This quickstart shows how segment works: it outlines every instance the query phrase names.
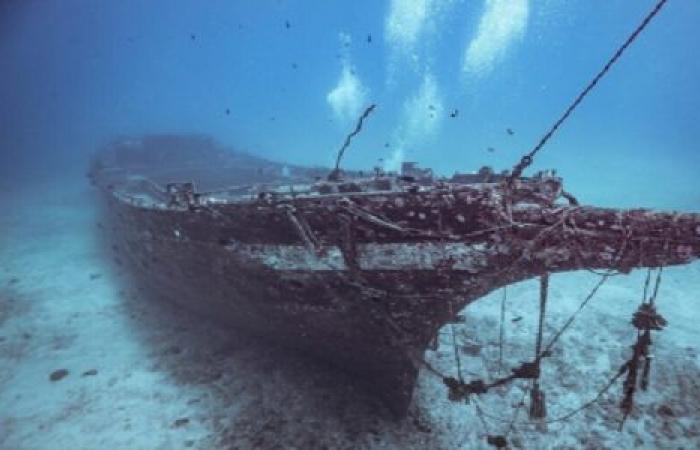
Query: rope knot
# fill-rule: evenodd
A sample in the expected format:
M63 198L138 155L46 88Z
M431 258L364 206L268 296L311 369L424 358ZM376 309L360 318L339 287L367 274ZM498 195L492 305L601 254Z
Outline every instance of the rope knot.
M468 383L465 383L452 377L444 377L443 382L449 391L449 399L453 401L458 401L463 400L468 401L470 396L473 394L483 394L488 391L488 387L483 380L475 380Z
M512 369L513 375L515 378L530 379L535 379L539 378L540 374L540 368L539 361L534 361L532 362L526 362L522 363L519 367Z
M667 324L667 320L657 312L655 306L650 303L642 303L634 314L631 322L637 329L642 331L651 330L661 331Z

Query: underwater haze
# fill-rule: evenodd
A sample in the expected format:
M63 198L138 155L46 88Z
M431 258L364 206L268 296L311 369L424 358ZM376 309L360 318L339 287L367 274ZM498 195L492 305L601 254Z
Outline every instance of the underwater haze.
M410 418L396 422L324 368L307 364L284 349L262 347L190 316L142 302L104 250L96 226L101 220L100 200L85 175L94 152L117 137L170 133L203 134L226 146L282 163L331 167L342 144L368 106L377 105L343 156L343 168L398 170L403 161L414 161L445 176L491 166L498 172L509 170L540 140L658 2L654 0L311 0L165 1L12 0L0 2L0 444L0 449L114 448L119 449L288 449L450 449L497 448L486 436L507 435L509 448L700 448L700 329L700 267L697 262L665 270L658 306L670 321L655 350L654 383L621 433L617 428L621 381L582 414L544 428L531 426L525 415L509 424L519 390L467 404L450 402L440 381L421 371ZM568 190L584 205L700 212L700 1L670 0L538 153L525 175L554 168ZM637 337L628 322L637 305L646 271L613 278L600 292L600 298L565 339L548 399L553 418L593 398ZM502 294L498 291L465 308L466 323L454 326L466 349L463 363L475 374L493 370ZM513 346L506 356L511 367L530 354L537 318L537 283L531 280L509 287L506 335ZM561 325L595 284L595 274L578 272L552 276L552 320ZM429 362L446 370L454 369L447 334Z
M228 2L92 2L72 1L2 2L0 50L4 61L0 84L2 153L3 174L42 167L49 173L78 168L89 153L112 136L161 131L193 131L208 134L224 143L269 157L296 163L329 165L362 109L372 102L379 105L366 128L347 153L348 167L369 169L380 157L390 164L413 159L444 174L477 169L484 164L506 170L531 148L652 7L654 1L505 1L409 0L305 3L292 1ZM557 168L572 192L589 194L592 202L631 206L629 199L637 196L645 206L668 206L697 209L700 198L697 181L700 95L696 85L700 75L698 18L700 6L694 1L674 0L663 10L537 158L536 168Z

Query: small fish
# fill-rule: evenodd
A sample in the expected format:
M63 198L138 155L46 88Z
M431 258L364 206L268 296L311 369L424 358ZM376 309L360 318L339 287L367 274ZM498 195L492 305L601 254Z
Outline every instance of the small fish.
M517 316L512 319L512 321L513 323L518 322L524 317L520 316Z
M428 108L429 110L434 111L436 109L434 105L430 104L429 103Z
M190 34L190 36L191 40L195 40L196 39L196 35L194 34Z
M230 115L230 109L228 108L226 108L225 113L226 115Z
M450 117L452 118L456 118L459 114L459 110L456 108L450 113Z
M291 27L291 25L288 19L287 21L286 19L285 23L285 27L288 29L292 28Z
M487 151L491 153L495 152L495 148L491 147L489 147L488 146Z
M173 428L177 428L185 426L190 422L190 419L188 418L179 418L174 421L171 427Z
M372 36L373 35L369 34L367 36L367 43L372 43Z
M385 148L389 148L390 147L390 143L388 142L387 141L384 145Z
M50 381L55 382L60 380L67 376L70 372L66 369L59 369L54 371L49 375L49 377Z
M513 130L511 128L507 128L506 130L507 134L511 135L511 136L515 134Z
M292 63L291 65L292 69L296 70L298 67L299 66L295 63Z

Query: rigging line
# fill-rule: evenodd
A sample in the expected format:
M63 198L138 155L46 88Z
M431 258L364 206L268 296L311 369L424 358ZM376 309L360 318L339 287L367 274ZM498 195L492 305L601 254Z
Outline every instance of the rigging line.
M464 381L462 375L461 364L461 360L460 360L455 331L454 324L450 324L452 338L452 342L457 369L458 380L461 384ZM453 314L452 302L450 300L448 303L450 318Z
M538 358L541 352L545 315L546 309L547 296L547 292L549 284L549 275L550 274L546 273L540 277L540 302L539 313L538 328L536 340L536 348L535 357Z
M609 270L609 271L601 275L599 280L579 306L577 310L572 314L562 327L557 332L547 345L544 351L535 357L539 360L544 355L549 354L554 345L561 336L572 323L580 312L584 309L588 302L592 299L599 289L610 277L615 275L614 270ZM613 258L614 263L618 263L622 258L627 247L631 233L631 229L624 235L625 239Z
M544 423L549 424L565 421L598 402L605 393L607 393L616 382L626 372L626 365L623 365L606 383L597 393L596 395L584 403L562 415L551 419L544 420ZM509 419L482 411L483 415L488 418L494 420L504 423L510 423L512 419ZM528 423L519 422L518 425L528 425Z
M602 276L606 275L610 277L615 276L622 276L627 274L614 270L600 271L593 269L588 268L584 268L584 270L597 276Z
M540 376L541 352L547 301L549 282L549 274L540 275L540 298L539 311L538 328L536 340L535 358L534 362L537 374L532 381L531 399L530 408L530 418L543 419L546 415L545 394L540 388L539 380Z
M484 414L481 408L478 403L479 402L474 402L475 409L485 431L487 435L490 435L489 427L484 417Z
M441 379L445 379L446 375L442 373L438 370L434 368L431 364L426 361L421 357L416 357L414 362L424 366L429 372L435 375Z
M558 340L573 322L577 316L594 296L598 290L605 282L610 277L615 274L612 270L601 276L598 282L579 306L578 310L571 315L562 328L558 330L554 337L550 340L545 350L537 353L533 362L539 367L540 360L544 357L550 355L552 348ZM519 377L516 370L510 375L483 386L486 390L499 386L501 386ZM623 257L629 238L630 232L625 234L625 239L613 259L616 263ZM457 350L455 345L455 356L459 365L459 361ZM535 392L539 391L538 386L534 385L532 390ZM452 310L451 303L447 303L450 309L450 315ZM460 366L458 365L459 374L461 375ZM463 380L460 378L459 382L463 385Z
M526 387L523 390L521 399L516 408L511 419L507 431L506 429L505 437L507 438L511 432L515 430L515 427L518 415L522 407L525 406L525 399L530 389Z
M589 293L579 306L576 312L572 314L562 328L561 327L549 342L545 348L545 350L538 355L537 358L541 358L544 354L549 354L552 348L559 338L573 322L578 314L582 311L587 304L594 296L598 290L607 280L612 274L605 274L600 277L598 282Z
M647 300L647 296L651 275L651 268L648 268L645 280L643 292L643 295L641 303L644 304Z
M558 422L565 421L584 410L596 403L600 400L600 399L616 382L625 372L622 368L613 376L609 380L597 394L597 395L588 401L576 408L563 415L557 417L546 421L547 424Z
M538 244L546 238L548 234L553 233L556 229L564 224L569 215L580 209L579 206L568 210L561 210L561 218L555 223L545 226L538 226L543 228L535 237L525 242L528 245L521 245L521 247L516 250L520 250L520 254L516 256L511 263L495 272L495 276L499 276L504 273L513 270L516 266L519 263L527 257L529 251L533 251ZM512 220L509 222L513 223Z
M649 301L650 304L653 305L657 296L658 291L661 279L662 272L663 270L663 266L660 266L658 270L656 279L653 293Z
M505 285L503 288L503 293L501 301L500 314L499 344L498 374L500 375L502 371L503 355L503 349L505 330L504 321L505 323L505 317L507 294L507 288Z
M463 382L463 380L461 368L461 363L460 359L457 345L455 332L453 323L451 326L452 342L457 368L458 381Z
M617 61L623 53L638 36L662 8L666 4L667 0L659 0L655 6L623 44L608 61L605 65L577 97L550 129L540 140L536 146L528 153L522 157L521 161L516 165L507 180L507 184L511 185L513 181L521 175L523 170L531 164L535 155L547 142L560 126L570 115L586 96Z

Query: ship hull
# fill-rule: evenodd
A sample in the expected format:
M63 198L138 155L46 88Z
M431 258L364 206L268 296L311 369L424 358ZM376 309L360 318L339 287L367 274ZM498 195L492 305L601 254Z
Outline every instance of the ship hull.
M398 253L409 259L426 250L409 246L384 248L384 264L376 258L377 248L360 249L359 264L371 267L358 272L345 268L339 249L328 249L325 256L315 255L302 245L250 245L229 240L225 244L187 240L175 235L172 227L146 230L143 225L152 211L125 203L107 192L105 198L114 259L133 273L137 283L149 293L235 330L281 344L313 358L328 362L353 375L355 380L382 399L392 413L399 417L405 414L410 403L423 353L439 329L464 303L469 287L467 273L436 282L431 264L423 262L423 268L408 271L396 266ZM172 211L172 223L178 223L178 215L186 212ZM433 252L449 252L454 250L431 248ZM416 264L405 260L403 264Z

